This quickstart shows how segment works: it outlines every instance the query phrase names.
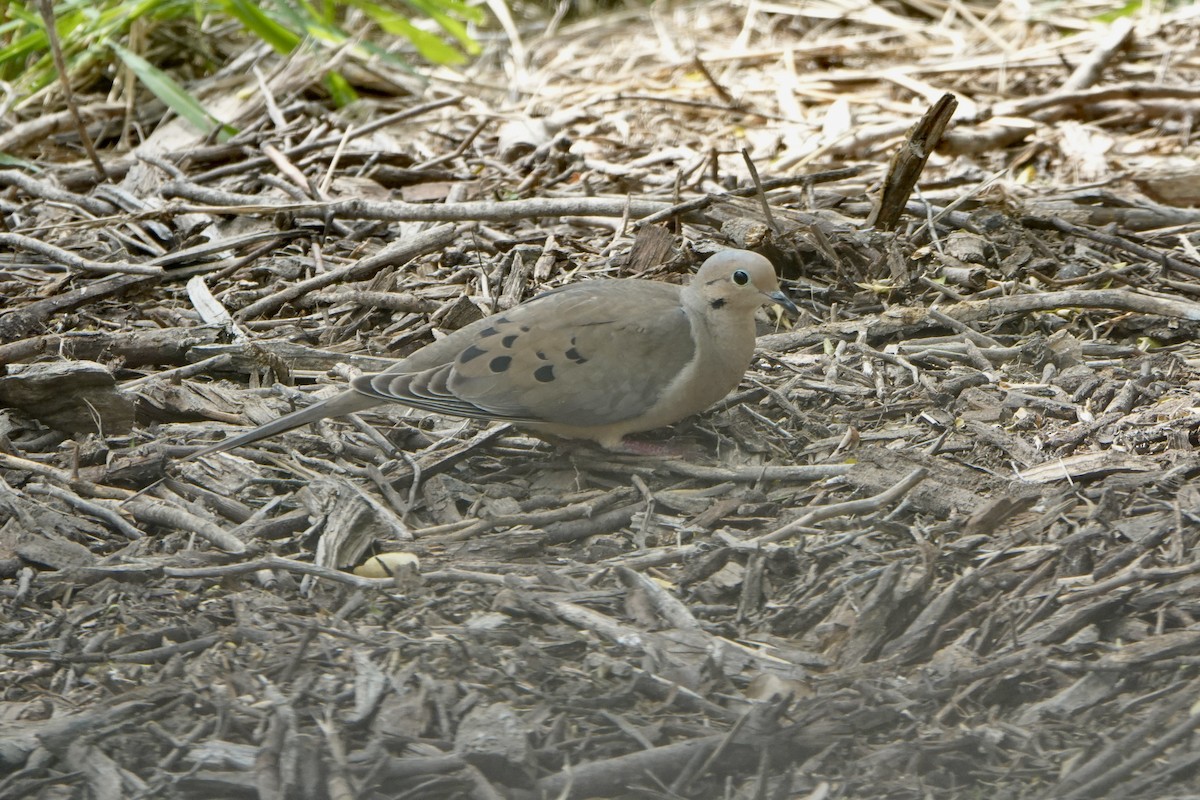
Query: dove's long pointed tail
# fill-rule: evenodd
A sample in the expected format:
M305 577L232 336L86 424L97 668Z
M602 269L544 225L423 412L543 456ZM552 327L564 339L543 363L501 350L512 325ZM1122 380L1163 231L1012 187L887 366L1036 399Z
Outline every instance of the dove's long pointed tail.
M379 405L382 401L376 398L366 396L356 391L347 391L335 396L291 413L246 432L226 439L203 448L188 455L184 460L189 460L226 451L258 441L263 439L321 419L340 416L364 410Z

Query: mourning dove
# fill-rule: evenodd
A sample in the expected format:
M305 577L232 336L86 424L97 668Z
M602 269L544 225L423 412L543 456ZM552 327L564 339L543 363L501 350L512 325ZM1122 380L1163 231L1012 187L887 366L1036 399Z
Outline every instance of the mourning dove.
M461 328L417 351L384 372L353 378L350 390L190 454L191 459L239 447L310 422L361 411L388 401L451 416L508 421L537 434L591 440L611 450L637 450L624 440L627 435L668 425L709 407L737 386L752 361L755 343L755 310L770 302L797 313L796 305L781 291L772 264L761 255L741 250L725 250L710 257L685 287L645 279L601 279L566 286Z

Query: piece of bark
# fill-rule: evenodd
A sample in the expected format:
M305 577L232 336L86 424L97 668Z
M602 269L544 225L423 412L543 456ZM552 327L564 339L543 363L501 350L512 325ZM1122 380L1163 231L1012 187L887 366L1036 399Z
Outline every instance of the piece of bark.
M895 229L929 157L937 146L950 122L958 103L952 94L946 94L939 99L913 127L891 160L880 197L866 223L880 230L891 230Z
M31 365L12 370L8 376L0 378L0 405L17 408L51 428L70 433L127 433L134 426L135 400L128 394L117 389L113 374L102 365L94 362L73 361Z

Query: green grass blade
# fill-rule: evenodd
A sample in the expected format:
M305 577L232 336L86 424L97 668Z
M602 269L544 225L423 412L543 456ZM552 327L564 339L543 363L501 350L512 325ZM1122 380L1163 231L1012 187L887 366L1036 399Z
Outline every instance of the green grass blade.
M258 5L241 0L221 0L219 5L225 12L239 21L249 31L257 36L279 54L288 54L302 42L302 36L283 25L267 14Z
M345 107L360 98L351 85L341 73L334 71L330 71L325 75L324 80L325 85L335 103L340 107Z
M465 57L435 34L419 29L403 14L370 0L348 0L349 3L362 11L385 32L408 39L415 45L422 56L433 63L444 64L460 64L465 62ZM458 21L439 13L439 15L425 14L432 18L446 31L455 38L466 52L473 55L479 53L479 47ZM469 9L473 16L479 16L474 9ZM426 13L422 8L421 13Z
M168 75L152 65L140 56L114 42L108 44L120 58L149 90L175 112L199 129L208 132L216 128L220 129L219 138L224 139L236 133L236 129L222 123L211 114L194 98Z
M480 53L480 47L468 34L463 23L444 12L450 9L464 18L476 22L482 20L482 13L477 9L467 7L450 0L405 0L406 3L424 15L432 19L448 33L455 38L468 53L474 55Z

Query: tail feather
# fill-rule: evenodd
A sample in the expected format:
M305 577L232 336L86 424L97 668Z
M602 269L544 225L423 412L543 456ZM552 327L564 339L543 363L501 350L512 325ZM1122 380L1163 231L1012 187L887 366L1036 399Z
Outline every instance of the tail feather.
M246 432L202 448L186 456L184 460L189 460L226 451L252 443L318 420L345 415L368 409L381 403L380 399L367 396L355 391L351 390L291 413Z

